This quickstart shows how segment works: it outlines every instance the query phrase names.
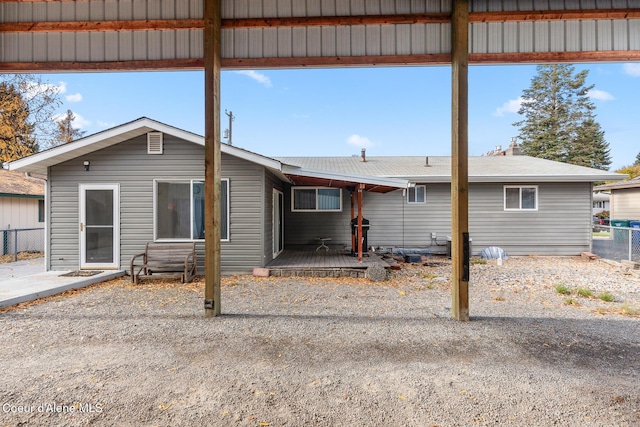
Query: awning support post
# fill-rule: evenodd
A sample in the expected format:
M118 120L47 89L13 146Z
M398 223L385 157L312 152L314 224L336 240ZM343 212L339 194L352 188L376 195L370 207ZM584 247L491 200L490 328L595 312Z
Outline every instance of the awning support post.
M452 225L452 317L461 321L469 321L469 299L468 295L469 283L469 267L468 222L468 42L469 8L468 0L455 0L453 5L452 24L452 136L451 181Z
M205 317L213 317L221 314L220 294L221 278L220 230L221 212L220 208L221 192L220 109L221 34L221 0L204 0L204 52L205 74L205 299L204 303L205 311Z

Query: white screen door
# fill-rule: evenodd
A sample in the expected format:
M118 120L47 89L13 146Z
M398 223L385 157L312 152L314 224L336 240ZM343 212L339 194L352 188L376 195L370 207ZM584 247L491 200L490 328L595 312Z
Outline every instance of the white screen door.
M282 252L284 245L284 202L283 193L278 190L273 189L273 254L273 258L275 258Z
M80 269L119 269L119 186L115 184L80 184Z

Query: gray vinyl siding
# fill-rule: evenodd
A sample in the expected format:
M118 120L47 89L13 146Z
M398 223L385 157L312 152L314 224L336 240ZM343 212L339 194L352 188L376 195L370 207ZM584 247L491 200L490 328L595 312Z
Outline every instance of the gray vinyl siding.
M282 191L282 182L274 175L265 169L264 202L264 223L263 228L264 232L263 261L264 259L263 265L265 265L273 259L273 188Z
M509 255L575 255L590 249L591 235L591 183L552 183L538 184L538 211L504 211L503 188L506 184L471 184L469 195L469 230L475 254L488 245L502 247Z
M612 219L629 220L640 220L640 188L632 188L628 189L622 189L612 190L611 195L611 207L610 216Z
M49 179L51 192L50 261L49 270L66 270L79 268L80 263L79 222L79 184L103 183L120 185L120 269L128 270L132 256L143 251L146 243L153 240L153 179L204 179L204 147L180 140L165 133L164 138L164 153L160 155L148 155L145 135L51 167ZM222 178L228 178L230 187L230 241L221 243L222 274L230 274L250 271L252 267L261 265L261 240L262 210L255 191L262 186L263 167L222 153ZM204 273L204 242L197 242L199 275ZM90 171L84 171L83 160L89 160L91 164Z
M503 184L478 184L472 183L469 192L469 230L473 243L473 253L478 254L482 248L489 246L499 246L512 255L575 255L590 248L591 183L551 183L538 185L538 210L533 212L519 211L504 211ZM400 189L387 194L363 193L363 216L369 220L368 245L387 247L427 247L432 245L431 233L436 233L436 240L433 244L444 246L451 233L451 197L449 184L426 184L426 204L408 204ZM349 192L343 191L343 212L291 213L290 190L285 191L286 212L285 225L287 245L318 245L316 237L331 237L331 245L338 248L351 246Z

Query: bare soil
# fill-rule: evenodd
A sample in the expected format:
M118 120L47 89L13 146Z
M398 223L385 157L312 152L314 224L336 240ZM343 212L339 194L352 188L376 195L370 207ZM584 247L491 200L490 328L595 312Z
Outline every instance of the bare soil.
M311 426L485 426L640 426L640 284L638 278L606 264L571 258L510 258L501 267L492 262L472 266L470 293L471 322L457 322L450 317L449 261L441 260L424 265L406 265L388 281L372 283L366 279L318 279L231 277L222 282L222 317L204 318L202 280L187 285L166 281L146 281L135 287L125 278L0 311L0 369L0 426ZM607 290L615 297L615 302L602 302L596 295ZM557 284L564 283L573 293L565 295L555 292ZM577 288L592 288L594 297L578 296Z

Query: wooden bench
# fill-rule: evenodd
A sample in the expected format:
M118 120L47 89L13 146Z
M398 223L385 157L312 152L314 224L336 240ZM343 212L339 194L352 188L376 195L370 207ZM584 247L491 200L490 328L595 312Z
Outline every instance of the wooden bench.
M197 259L195 249L195 243L190 242L180 243L150 243L146 244L145 252L133 256L131 260L130 269L132 280L136 285L141 278L180 277L182 283L190 282L197 273Z

